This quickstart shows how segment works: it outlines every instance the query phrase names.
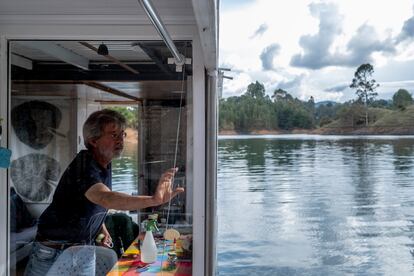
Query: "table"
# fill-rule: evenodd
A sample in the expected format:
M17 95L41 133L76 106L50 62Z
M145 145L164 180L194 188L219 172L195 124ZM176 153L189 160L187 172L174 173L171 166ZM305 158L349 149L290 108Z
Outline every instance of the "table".
M169 276L173 275L178 276L187 276L192 275L192 264L191 255L186 257L184 252L181 247L181 243L179 239L176 244L176 251L178 259L176 262L176 266L174 267L169 266L168 257L168 253L173 250L172 242L161 239L155 239L157 244L158 252L157 261L148 266L145 271L138 272L138 269L146 266L146 264L140 261L140 252L138 248L138 240L140 239L142 245L143 236L140 234L128 248L112 269L106 276L121 276L140 275L144 276L157 275Z

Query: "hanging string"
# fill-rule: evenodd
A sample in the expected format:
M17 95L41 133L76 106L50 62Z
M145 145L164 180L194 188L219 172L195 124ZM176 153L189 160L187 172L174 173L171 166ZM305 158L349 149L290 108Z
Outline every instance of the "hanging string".
M175 145L174 159L173 164L173 168L176 168L177 164L178 147L179 143L179 139L181 124L181 117L183 102L184 93L185 75L185 64L184 62L182 69L181 89L180 94L179 111L178 116L177 127ZM172 198L170 196L168 203L167 214L164 232L168 230L169 226L169 220L171 205L171 200ZM164 256L166 247L166 241L164 238L163 245L163 250L162 252L160 265L161 275L163 275L163 271L162 266L164 260ZM174 174L171 181L172 183L172 189L174 192L174 182L175 176ZM184 58L187 54L187 46L186 44L184 51Z

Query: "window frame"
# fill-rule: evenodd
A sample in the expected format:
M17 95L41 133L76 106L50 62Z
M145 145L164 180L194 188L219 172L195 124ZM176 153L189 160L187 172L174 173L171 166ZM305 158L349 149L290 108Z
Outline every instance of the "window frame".
M193 251L193 275L204 275L206 263L205 256L206 242L205 238L206 214L205 209L206 193L206 96L208 92L206 88L205 67L203 60L203 53L196 26L183 25L170 26L173 39L193 41L193 61L192 104L190 112L192 113L192 126L187 126L192 135L192 140L188 142L187 149L192 152L193 194L193 248L198 249ZM10 28L11 35L2 35L0 30L0 115L3 119L3 130L1 146L8 147L9 143L10 115L10 98L11 94L10 83L10 61L8 47L10 40L100 40L160 40L152 26L145 25L133 26L137 28L129 28L120 35L113 35L116 31L108 29L107 26L93 25L78 26L62 25L57 26L52 24L39 26L26 24L24 28ZM10 240L9 235L10 231L9 222L9 190L10 186L9 171L4 169L0 169L0 202L4 202L8 208L0 208L0 222L3 226L0 230L0 244L7 244L0 252L0 275L10 275ZM90 36L84 33L94 33L99 35ZM141 34L138 38L136 33Z

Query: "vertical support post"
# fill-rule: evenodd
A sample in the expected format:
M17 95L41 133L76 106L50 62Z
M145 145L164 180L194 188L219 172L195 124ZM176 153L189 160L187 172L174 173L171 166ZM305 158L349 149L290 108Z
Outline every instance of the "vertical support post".
M140 195L147 194L145 190L145 181L144 176L146 173L145 158L146 153L145 148L146 150L145 143L147 135L146 131L147 127L145 120L146 120L147 105L147 101L143 100L140 104L138 110L138 116L139 120L138 125L139 125L138 130L139 135L138 136L138 165L138 190L135 192ZM142 216L137 209L137 221L138 225L141 225Z
M193 157L194 157L193 138L193 128L194 124L193 111L193 80L192 76L187 76L187 81L186 88L187 86L186 97L186 116L187 120L186 123L187 127L186 136L187 146L186 155L186 168L192 168L186 170L186 183L189 185L186 185L186 213L186 220L193 223L194 207L193 209L194 201L193 203L194 185L194 175L192 170L194 162Z
M0 255L0 275L8 275L9 271L9 238L8 240L9 232L9 200L8 183L7 179L8 171L7 169L0 168L0 200L2 207L0 210L0 220L1 224L0 233ZM2 130L0 146L7 147L8 143L9 118L8 114L9 98L8 68L9 69L8 59L7 40L4 36L0 36L0 116L4 120L1 122Z
M217 93L218 89L217 82L217 71L209 72L208 77L208 83L206 99L207 104L206 149L206 216L208 223L206 225L206 253L205 275L216 275L216 248L217 226L217 216L216 212L217 200L217 129L218 121L217 112L218 100Z
M205 156L206 146L206 105L205 101L206 91L205 68L204 66L202 49L198 35L195 31L193 43L193 102L192 106L193 122L193 142L192 140L193 154L193 206L194 209L193 218L193 275L204 275L205 269L205 223L206 225L205 208L206 166ZM189 142L191 146L191 141L187 141Z

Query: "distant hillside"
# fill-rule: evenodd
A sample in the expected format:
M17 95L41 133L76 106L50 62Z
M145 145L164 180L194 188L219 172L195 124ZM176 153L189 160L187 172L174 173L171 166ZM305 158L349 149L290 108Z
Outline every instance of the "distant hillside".
M334 105L338 103L334 101L330 101L328 100L326 101L322 101L315 103L315 107L317 108L323 105L327 105L330 104Z
M353 126L348 123L345 123L343 119L338 119L318 130L319 133L324 134L348 134L365 135L374 134L414 135L414 105L412 105L407 107L404 111L398 110L392 110L380 108L369 108L370 118L373 118L374 122L367 127L363 126Z
M414 125L414 105L412 105L407 107L404 111L392 111L389 113L384 114L384 116L383 116L374 123L374 126L394 126L409 127L413 127Z

